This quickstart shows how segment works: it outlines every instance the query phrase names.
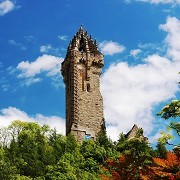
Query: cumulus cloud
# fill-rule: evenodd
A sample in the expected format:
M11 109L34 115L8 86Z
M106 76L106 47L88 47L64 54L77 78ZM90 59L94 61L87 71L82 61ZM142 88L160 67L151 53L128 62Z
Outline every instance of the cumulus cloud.
M65 120L63 118L55 116L45 116L41 114L36 114L35 116L31 116L26 113L27 112L22 111L19 109L15 107L8 107L8 108L0 110L0 123L1 127L5 127L11 124L12 121L16 120L20 120L28 122L37 122L41 125L47 124L48 125L52 128L56 128L58 133L65 134Z
M15 8L15 4L11 1L9 0L5 0L1 2L0 3L0 16L2 16L11 11Z
M133 49L135 50L131 50L130 53L131 56L135 57L142 51L139 49Z
M45 53L49 52L50 49L51 51L52 47L49 43L48 45L46 45L40 46L40 52Z
M180 0L127 0L125 1L129 3L132 2L144 2L154 4L166 4L179 5L180 4Z
M48 45L44 45L40 46L40 52L43 53L50 53L56 55L60 55L60 51L59 53L60 50L58 48L54 48L51 44L46 44Z
M168 56L164 57L154 54L147 56L142 64L130 65L126 62L120 62L116 64L112 64L106 71L102 76L101 82L101 86L102 94L104 98L105 116L106 121L108 126L107 129L108 133L114 140L117 139L118 134L123 131L126 132L132 128L133 124L137 124L144 129L146 135L150 135L155 125L153 113L153 108L160 103L174 97L176 92L178 91L178 85L179 77L178 73L180 68L179 50L177 44L180 42L176 42L177 38L179 38L180 32L178 28L180 24L180 20L176 18L168 17L165 25L160 25L160 28L167 31L166 45L168 46L168 54L172 54L176 50L177 52L170 57Z
M20 72L21 73L17 76L20 78L32 78L41 73L46 72L46 75L49 76L54 76L58 74L60 69L63 58L61 58L49 55L44 54L43 56L38 57L35 61L31 62L27 61L23 61L18 64L17 68Z
M123 52L125 49L125 47L124 46L119 44L119 43L111 41L104 41L99 44L99 45L101 52L105 55L114 55L114 54Z
M20 62L17 67L18 71L19 71L18 78L24 78L25 80L23 84L28 86L34 83L40 82L43 79L36 76L43 74L45 74L49 77L53 77L59 75L61 67L61 64L63 60L63 58L61 58L45 54L39 57L34 61L33 62L25 61Z
M180 61L180 20L179 20L175 17L169 17L167 18L167 22L166 24L162 24L158 27L161 27L159 28L167 32L168 34L166 38L166 43L167 43L169 48L168 49L167 55L171 58L176 61Z
M60 35L59 34L58 39L65 41L67 41L68 37L67 35Z

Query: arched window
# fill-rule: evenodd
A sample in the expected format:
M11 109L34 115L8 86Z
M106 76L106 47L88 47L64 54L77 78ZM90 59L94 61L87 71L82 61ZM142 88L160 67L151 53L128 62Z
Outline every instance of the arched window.
M87 84L87 92L90 92L90 84Z

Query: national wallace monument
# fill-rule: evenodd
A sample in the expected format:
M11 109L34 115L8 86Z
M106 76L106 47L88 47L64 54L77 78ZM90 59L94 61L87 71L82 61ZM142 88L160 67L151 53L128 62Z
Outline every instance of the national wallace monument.
M81 25L81 26L72 40L69 45L67 51L66 57L62 63L61 70L65 85L66 85L66 135L72 133L79 142L90 139L95 140L99 132L106 129L105 125L105 121L103 115L103 100L100 91L100 77L104 63L104 57L102 53L98 49L97 45L96 40L93 41L92 37L88 35ZM141 131L142 129L137 127L135 124L132 128L125 136L128 139L135 137L139 130ZM142 135L141 137L147 142L147 138Z
M78 31L70 43L68 47L66 56L62 64L62 68L61 70L64 81L66 88L66 135L72 133L80 143L85 139L95 139L101 130L105 129L105 124L103 114L103 100L100 91L100 77L104 63L104 57L102 53L98 49L97 44L95 39L93 42L91 35L89 37L86 30L85 32L81 24L81 26Z

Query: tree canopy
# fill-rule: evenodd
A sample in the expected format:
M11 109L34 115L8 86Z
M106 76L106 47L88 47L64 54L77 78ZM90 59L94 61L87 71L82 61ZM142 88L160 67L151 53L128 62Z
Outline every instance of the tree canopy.
M162 172L166 170L159 166L157 162L159 161L166 162L167 154L166 148L160 144L157 145L157 149L152 149L149 145L147 141L137 137L129 139L123 134L121 134L117 142L112 142L107 136L105 131L100 132L99 136L96 141L86 140L81 143L78 143L72 134L65 136L58 134L55 129L50 129L47 125L41 126L37 123L31 122L14 121L9 127L0 129L0 179L3 180L47 180L92 180L109 179L116 180L117 178L122 179L141 179L143 176L148 178L151 173L156 177L161 177ZM174 168L165 173L164 179L168 177L169 173L172 177L178 176L179 167L177 162ZM178 161L177 155L173 153L172 157ZM152 170L156 168L156 173ZM158 161L154 159L158 157Z

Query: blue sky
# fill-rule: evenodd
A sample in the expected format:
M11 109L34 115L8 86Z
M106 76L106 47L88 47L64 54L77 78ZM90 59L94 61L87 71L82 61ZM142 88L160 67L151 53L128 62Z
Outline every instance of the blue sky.
M180 0L92 0L88 2L81 0L76 1L70 0L55 0L51 1L45 0L0 0L0 122L2 126L7 126L12 121L18 119L26 121L37 121L42 124L45 123L57 128L59 132L64 133L65 103L65 91L62 77L60 73L61 63L64 59L69 42L78 29L81 23L98 42L99 48L104 55L105 63L101 80L101 90L104 101L104 111L107 127L108 134L113 140L117 139L118 134L130 130L134 123L143 128L152 143L157 141L160 132L164 129L167 122L156 117L156 113L167 103L174 99L179 99L179 91L177 82L179 81L180 61Z

